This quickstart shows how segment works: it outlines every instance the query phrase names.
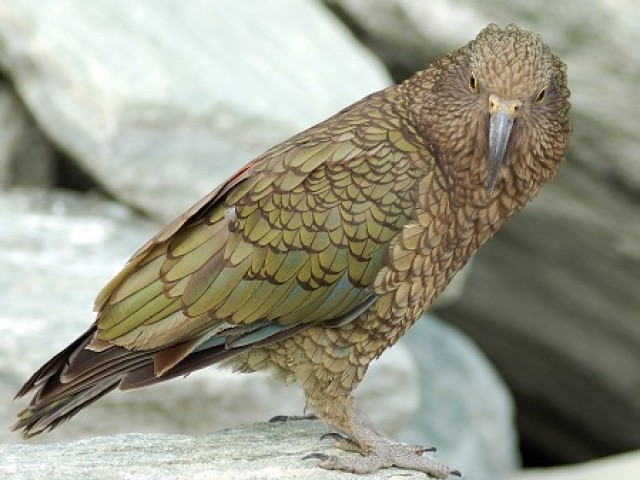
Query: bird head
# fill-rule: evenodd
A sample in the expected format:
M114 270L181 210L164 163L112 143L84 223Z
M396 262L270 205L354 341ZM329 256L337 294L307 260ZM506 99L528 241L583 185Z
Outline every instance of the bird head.
M554 175L564 156L571 130L567 116L569 108L566 67L535 34L510 25L503 29L491 24L466 46L434 63L431 67L409 81L412 87L422 91L425 102L414 106L416 114L433 148L442 155L453 177L467 176L465 186L482 184L487 197L491 197L500 181L503 186L526 191L528 198L534 194L541 183Z

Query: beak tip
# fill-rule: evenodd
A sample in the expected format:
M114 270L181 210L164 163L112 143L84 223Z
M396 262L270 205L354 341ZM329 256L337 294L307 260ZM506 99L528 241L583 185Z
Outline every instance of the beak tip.
M491 196L494 193L496 185L498 182L498 171L495 169L490 169L486 183L485 189L487 196Z

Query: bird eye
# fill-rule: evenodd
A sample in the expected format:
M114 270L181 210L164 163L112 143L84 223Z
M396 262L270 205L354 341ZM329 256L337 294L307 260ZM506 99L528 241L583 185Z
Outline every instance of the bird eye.
M469 81L469 86L472 91L477 91L478 87L478 83L476 78L474 74L472 73L471 73Z
M543 101L546 95L546 87L542 89L541 89L536 98L536 103L539 103Z

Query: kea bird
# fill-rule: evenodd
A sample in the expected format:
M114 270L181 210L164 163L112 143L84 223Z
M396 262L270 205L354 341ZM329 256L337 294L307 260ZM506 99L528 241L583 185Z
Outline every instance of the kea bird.
M292 137L254 159L144 244L98 295L95 304L96 318L86 332L37 370L17 393L18 398L35 389L31 403L19 415L15 427L29 437L53 428L115 388L129 390L169 380L217 363L241 372L269 371L284 382L295 382L303 389L308 409L332 428L337 447L352 453L337 455L314 454L323 468L365 473L392 466L420 471L439 479L460 473L424 455L428 448L394 443L354 403L352 395L371 362L396 342L432 303L470 256L557 173L571 134L566 68L539 36L511 25L503 29L491 24L465 46L441 58L402 83L371 94L324 121Z

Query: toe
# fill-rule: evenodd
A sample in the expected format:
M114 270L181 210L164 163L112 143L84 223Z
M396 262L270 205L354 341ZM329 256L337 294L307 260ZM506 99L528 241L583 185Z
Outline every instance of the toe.
M328 432L321 435L320 439L321 441L325 440L329 438L335 440L333 441L344 440L347 438L345 436L336 432Z
M330 456L327 454L317 452L313 452L302 457L302 460L313 459L319 459L323 461L327 460Z
M286 422L288 418L286 415L277 415L269 419L268 423L279 423Z
M414 445L413 448L416 454L421 455L428 452L431 453L435 452L438 450L434 447L429 447L417 445Z

